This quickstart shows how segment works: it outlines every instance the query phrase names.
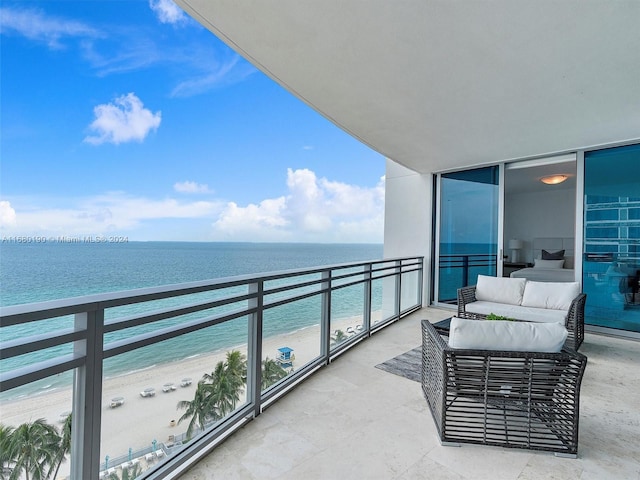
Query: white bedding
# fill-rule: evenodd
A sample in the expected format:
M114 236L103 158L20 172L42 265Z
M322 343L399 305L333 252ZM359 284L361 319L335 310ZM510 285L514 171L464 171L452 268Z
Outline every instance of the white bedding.
M513 272L509 275L513 278L526 278L527 280L547 282L571 282L575 281L575 271L572 269L564 269L560 268L555 269L533 268L525 268Z

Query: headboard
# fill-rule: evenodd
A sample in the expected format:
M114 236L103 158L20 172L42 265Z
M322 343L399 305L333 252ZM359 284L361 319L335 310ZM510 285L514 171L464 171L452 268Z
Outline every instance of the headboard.
M532 255L532 259L541 258L542 252L543 249L549 252L553 252L565 249L565 255L564 253L565 260L564 269L573 269L575 262L575 253L574 249L575 243L575 238L567 238L553 237L551 238L534 238L532 244L533 250Z

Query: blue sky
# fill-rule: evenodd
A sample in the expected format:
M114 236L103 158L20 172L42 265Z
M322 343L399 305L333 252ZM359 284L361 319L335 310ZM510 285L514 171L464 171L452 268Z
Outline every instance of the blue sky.
M2 51L1 72L0 231L4 239L16 236L124 236L132 240L350 242L381 243L383 238L384 158L333 125L253 67L168 0L112 1L3 1L0 14Z

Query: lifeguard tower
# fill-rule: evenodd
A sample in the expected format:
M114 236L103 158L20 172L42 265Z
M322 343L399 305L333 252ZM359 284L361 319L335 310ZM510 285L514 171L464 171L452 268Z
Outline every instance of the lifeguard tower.
M278 349L278 353L276 359L277 363L283 368L293 368L293 361L295 360L295 356L292 349L288 347L282 347Z

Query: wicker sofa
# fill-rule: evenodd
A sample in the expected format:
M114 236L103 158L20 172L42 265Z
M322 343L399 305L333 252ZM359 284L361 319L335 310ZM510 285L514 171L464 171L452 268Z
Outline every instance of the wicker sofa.
M523 279L491 277L479 275L477 285L465 287L458 289L458 310L457 314L458 318L484 319L491 313L529 322L563 322L568 331L567 347L578 350L584 339L584 313L586 294L579 292L578 283L562 283L534 282Z
M587 360L585 356L574 351L564 349L556 353L487 350L452 348L427 320L422 320L422 388L434 420L441 443L447 446L468 443L547 451L563 456L576 457L578 448L579 402L580 388Z

